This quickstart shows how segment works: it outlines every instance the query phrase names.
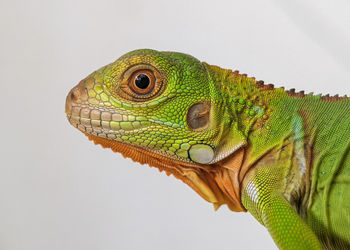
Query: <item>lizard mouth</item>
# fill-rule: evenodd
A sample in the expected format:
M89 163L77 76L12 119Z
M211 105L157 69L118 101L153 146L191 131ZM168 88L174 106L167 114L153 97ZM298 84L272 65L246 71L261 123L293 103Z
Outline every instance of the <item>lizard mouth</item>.
M115 110L112 111L108 109L94 108L82 105L75 105L71 108L71 112L67 112L66 115L68 120L73 126L77 128L82 132L91 134L97 136L111 139L115 139L129 132L131 132L144 129L148 127L147 124L151 124L144 121L136 121L135 117L133 116L124 115L120 113L116 113Z

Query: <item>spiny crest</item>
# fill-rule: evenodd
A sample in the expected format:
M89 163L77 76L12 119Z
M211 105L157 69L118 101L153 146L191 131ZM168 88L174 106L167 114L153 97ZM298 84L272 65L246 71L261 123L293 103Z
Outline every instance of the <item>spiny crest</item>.
M218 76L217 73L221 74L221 77L223 81L221 83L225 82L225 80L229 80L232 77L236 78L247 79L255 82L255 84L259 89L266 90L272 90L276 89L274 85L275 84L265 84L263 80L256 80L255 77L250 77L245 73L239 74L241 73L237 70L233 71L229 69L224 69L217 66L212 65L211 67L212 67L211 73L214 73L214 75ZM292 89L286 90L283 86L278 88L283 90L290 96L302 98L308 96L314 96L313 92L307 93L306 94L304 90L297 92L296 92L295 88L290 88ZM331 96L328 94L324 95L320 94L321 99L325 101L335 102L336 101L340 101L350 98L346 95L342 96L337 95Z
M330 96L330 94L324 95L320 94L321 99L327 101L339 101L343 100L348 99L347 95L341 96L338 95ZM307 93L306 95L304 90L297 92L296 92L295 88L290 89L285 91L291 96L298 97L304 97L308 95L313 96L314 96L313 92ZM262 89L267 90L271 90L275 89L273 84L264 84L264 81L260 80L258 81L256 81L257 86ZM283 89L285 88L283 87L279 87Z

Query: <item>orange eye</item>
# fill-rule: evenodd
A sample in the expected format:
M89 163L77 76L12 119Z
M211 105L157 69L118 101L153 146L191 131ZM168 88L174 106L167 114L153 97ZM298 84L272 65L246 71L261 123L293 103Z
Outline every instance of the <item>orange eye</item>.
M146 64L138 64L129 68L122 74L120 82L115 90L117 95L127 101L136 102L142 102L151 100L156 97L160 95L164 90L166 86L166 81L163 81L164 77L158 69L150 65Z
M135 94L140 95L146 95L150 93L154 90L156 79L152 71L150 70L140 70L135 72L134 72L130 79L129 85L131 89Z

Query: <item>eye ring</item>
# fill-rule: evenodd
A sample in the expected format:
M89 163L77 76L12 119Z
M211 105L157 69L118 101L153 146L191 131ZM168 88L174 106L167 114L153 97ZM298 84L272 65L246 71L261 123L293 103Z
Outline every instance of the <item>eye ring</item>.
M121 82L112 90L116 91L114 93L126 101L134 103L135 102L146 102L151 100L155 98L161 94L165 89L167 85L167 81L163 77L167 75L163 72L153 66L148 64L136 64L126 69L120 76L116 81Z
M140 95L145 95L149 94L154 90L156 81L156 78L154 74L151 70L143 69L145 70L139 70L133 73L131 77L130 76L129 85L130 88L135 94Z

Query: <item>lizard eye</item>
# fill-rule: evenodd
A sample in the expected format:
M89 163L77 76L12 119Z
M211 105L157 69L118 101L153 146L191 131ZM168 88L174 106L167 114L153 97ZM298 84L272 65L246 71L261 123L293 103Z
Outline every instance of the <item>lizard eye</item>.
M142 70L135 72L132 76L129 85L132 91L136 94L143 95L148 94L153 91L155 84L155 77L153 73L149 70Z
M117 87L116 91L119 96L128 101L137 102L142 102L150 100L160 95L166 86L166 83L163 82L163 77L161 73L154 67L150 65L142 64L138 64L127 69L122 76L121 83Z

